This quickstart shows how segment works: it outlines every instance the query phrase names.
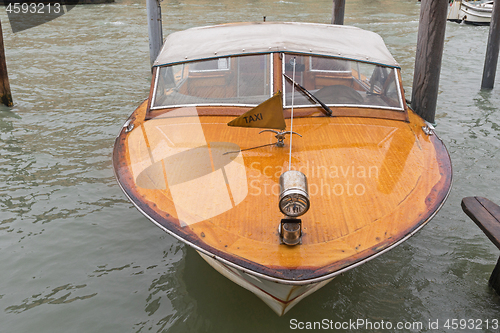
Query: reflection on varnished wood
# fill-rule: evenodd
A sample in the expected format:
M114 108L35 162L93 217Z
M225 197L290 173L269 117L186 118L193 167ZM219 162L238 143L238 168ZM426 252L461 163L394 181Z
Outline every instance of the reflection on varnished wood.
M131 165L132 174L130 179L131 195L148 199L143 208L155 211L158 218L165 227L185 235L196 245L209 248L223 257L240 258L238 263L275 276L299 279L326 274L351 264L390 245L423 223L437 207L429 206L428 194L445 197L451 179L448 171L442 169L451 167L437 158L447 153L443 145L436 137L429 137L422 132L423 121L410 112L410 123L385 119L319 117L294 119L294 130L303 136L294 138L293 168L307 174L312 208L302 219L304 232L301 245L291 248L279 244L277 225L282 217L278 209L279 175L288 169L288 142L282 149L273 145L249 150L244 149L272 143L276 140L272 135L259 134L260 129L229 127L225 124L234 117L224 116L196 117L162 117L143 123L141 131L133 131L126 142L128 154L124 165ZM232 162L243 167L244 183L231 181L229 173L191 187L193 196L183 201L184 205L177 204L170 179L166 181L168 156L187 154L205 149L210 142L227 142L241 149L241 157ZM195 168L200 176L215 170L213 156L210 162L198 163L199 167L208 169L204 173ZM187 211L202 205L219 207L210 211L204 208L196 214ZM188 183L187 179L174 177L176 186ZM182 173L187 168L178 160L176 170Z

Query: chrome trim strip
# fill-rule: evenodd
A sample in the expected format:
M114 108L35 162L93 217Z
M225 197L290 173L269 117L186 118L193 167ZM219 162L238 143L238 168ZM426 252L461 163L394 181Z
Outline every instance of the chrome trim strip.
M404 104L402 94L401 95L402 89L400 85L400 76L397 71L395 67L394 70L393 68L394 72L396 84L396 86L398 94L398 98L400 106L402 111L404 111Z
M269 72L270 74L268 78L269 80L269 84L270 88L269 92L270 96L273 96L274 88L274 58L273 53L271 53L268 55L270 59L269 60L270 68Z
M212 106L237 107L254 107L258 105L259 104L219 104L203 103L201 104L183 104L166 106L156 107L151 107L150 110L167 109L181 108L185 107ZM261 101L264 102L265 100ZM273 96L268 97L269 98Z
M160 74L161 68L160 66L156 71L155 83L154 85L152 97L151 101L151 105L150 110L153 109L154 109L154 105L156 97L157 87L158 82Z
M338 107L362 108L371 109L378 109L403 112L406 111L402 108L388 107L384 106L368 105L345 104L344 104L326 104L327 106L335 108ZM318 104L313 104L309 105L294 105L294 108L303 108L316 107L320 108L322 107ZM290 106L284 106L284 109L289 109L292 107Z

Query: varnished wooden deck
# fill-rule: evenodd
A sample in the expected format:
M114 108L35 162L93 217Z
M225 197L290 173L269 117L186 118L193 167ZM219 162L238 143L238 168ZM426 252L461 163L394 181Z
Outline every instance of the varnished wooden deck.
M445 147L436 135L428 136L422 132L423 121L409 110L409 122L368 118L344 117L312 117L294 119L294 130L304 137L293 137L293 169L302 171L308 177L311 208L302 218L303 228L302 245L291 247L280 245L277 229L282 216L278 208L279 175L288 169L288 137L284 149L273 146L244 150L277 141L271 133L258 134L260 129L229 127L225 124L235 116L195 116L173 117L169 114L143 122L146 106L145 102L131 117L135 126L131 132L122 131L115 146L114 161L118 181L131 200L146 215L169 232L206 253L223 259L237 266L277 279L300 281L322 278L383 251L405 238L428 221L444 202L451 185L451 163ZM234 147L245 151L222 155Z

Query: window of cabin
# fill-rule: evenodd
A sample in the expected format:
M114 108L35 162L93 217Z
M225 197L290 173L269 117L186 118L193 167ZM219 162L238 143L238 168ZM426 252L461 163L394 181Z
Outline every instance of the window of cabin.
M403 103L399 83L397 69L390 67L350 60L328 57L309 56L289 54L284 54L283 69L286 76L291 79L295 75L294 81L303 87L322 102L330 106L348 106L389 109L400 111L404 111ZM294 86L294 107L309 107L313 105L320 105L301 91L298 87ZM285 107L290 107L292 102L292 82L285 77L283 86Z
M160 67L157 71L152 109L178 106L195 105L231 105L254 106L259 104L272 96L272 62L270 54L255 55L234 57L225 57Z

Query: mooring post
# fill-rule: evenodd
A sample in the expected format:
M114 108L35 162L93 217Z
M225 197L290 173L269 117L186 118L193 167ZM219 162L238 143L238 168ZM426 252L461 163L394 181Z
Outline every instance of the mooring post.
M147 0L148 31L149 38L150 60L152 66L160 51L163 44L162 23L161 12L161 8L159 0Z
M439 78L440 74L444 42L448 4L448 0L421 0L421 7L417 43L411 105L414 111L427 121L431 123L435 123L435 116L439 85Z
M500 258L499 258L496 265L493 270L489 280L488 282L491 287L498 293L496 294L500 294Z
M493 89L499 53L500 37L500 5L498 5L499 0L494 0L493 8L490 26L488 41L482 80L481 89Z
M13 103L8 76L5 56L3 38L3 33L1 25L1 20L0 23L0 99L1 103L12 107Z
M331 24L342 25L344 24L345 2L345 0L333 0L333 8L332 19Z

